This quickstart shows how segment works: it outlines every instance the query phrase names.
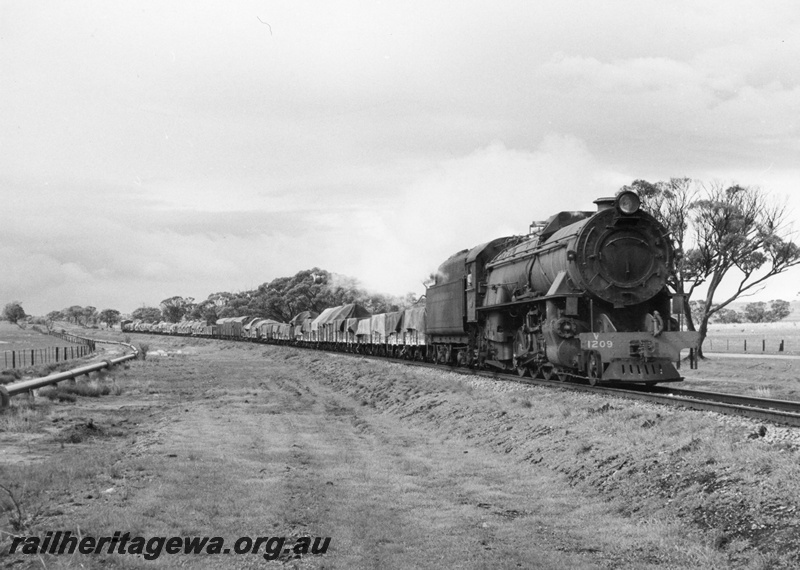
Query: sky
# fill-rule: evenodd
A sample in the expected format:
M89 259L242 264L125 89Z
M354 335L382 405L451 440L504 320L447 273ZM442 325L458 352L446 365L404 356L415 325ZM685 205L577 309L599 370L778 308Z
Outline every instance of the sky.
M423 281L452 253L501 236L526 233L530 224L563 210L594 210L593 200L637 179L655 181L678 177L755 186L787 205L792 223L800 214L800 11L796 2L531 1L203 1L0 1L0 303L18 299L29 314L43 314L75 304L129 311L177 295L203 299L217 291L242 291L313 266L359 279L368 289L386 294L424 293ZM795 299L800 289L800 267L773 279L754 299Z

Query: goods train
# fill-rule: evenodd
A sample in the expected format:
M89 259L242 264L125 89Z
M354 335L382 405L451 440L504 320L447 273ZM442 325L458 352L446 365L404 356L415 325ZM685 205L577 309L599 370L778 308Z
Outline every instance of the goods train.
M674 316L683 313L682 298L672 296L666 286L674 255L665 227L641 208L637 193L625 191L612 198L596 199L597 210L560 212L542 223L532 225L529 235L503 237L454 254L441 265L426 290L425 305L398 312L373 315L357 304L327 308L320 314L300 313L289 324L251 317L224 318L209 326L205 322L157 323L124 322L123 330L196 335L284 343L365 354L387 355L467 367L488 368L547 378L586 380L593 385L599 382L654 383L683 380L678 370L683 350L688 349L690 365L694 367L699 333L682 330Z

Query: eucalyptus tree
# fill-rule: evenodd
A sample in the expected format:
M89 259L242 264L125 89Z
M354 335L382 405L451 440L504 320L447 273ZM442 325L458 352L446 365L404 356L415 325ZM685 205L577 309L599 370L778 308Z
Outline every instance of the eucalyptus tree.
M685 298L684 312L688 329L700 332L701 344L706 337L710 319L740 297L760 291L767 280L800 263L800 248L791 239L792 235L785 204L774 200L758 188L738 185L725 185L718 182L702 184L687 178L674 178L667 181L652 183L639 179L623 189L635 190L641 197L644 207L667 227L675 252L674 269L668 278L669 287ZM688 301L694 296L700 297L693 315Z

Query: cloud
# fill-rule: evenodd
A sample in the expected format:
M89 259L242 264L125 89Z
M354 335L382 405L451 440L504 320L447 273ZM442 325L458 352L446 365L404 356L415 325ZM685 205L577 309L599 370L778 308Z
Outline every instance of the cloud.
M747 45L751 50L740 66L732 67L729 63L739 61L740 48L734 48L698 55L693 61L667 58L624 58L605 62L592 57L559 54L536 70L538 93L532 97L557 127L585 138L593 146L600 141L607 141L607 149L619 154L626 148L632 159L654 161L657 153L674 158L676 162L694 167L710 158L697 153L713 151L713 157L728 167L740 166L742 160L753 162L761 160L762 149L769 147L773 160L787 166L793 163L800 140L800 126L795 119L800 111L800 100L796 73L770 64L776 73L768 82L759 68L774 52L793 60L800 56L800 43L793 40L789 43L759 41ZM727 62L726 66L713 65L720 60Z
M533 152L508 148L499 141L460 157L412 167L413 179L393 192L382 192L366 200L344 199L335 194L279 212L259 210L209 212L201 200L195 208L191 202L125 199L119 202L122 191L86 190L74 199L83 216L64 216L60 209L47 207L54 197L49 191L28 194L18 217L0 230L7 247L0 250L0 263L15 268L14 277L0 283L9 296L36 302L28 311L45 312L71 304L107 305L127 312L142 302L157 304L161 299L177 294L203 298L214 291L247 289L279 276L316 266L360 279L368 287L387 293L423 292L421 281L453 252L507 234L526 233L529 224L565 209L593 209L592 199L613 192L625 176L604 169L578 138L552 135ZM363 172L362 181L379 178L377 173ZM403 161L388 170L401 168Z
M375 243L368 239L362 248L370 250L357 274L373 287L398 294L413 289L454 252L506 235L526 234L530 224L564 210L594 209L593 200L604 195L610 195L629 179L623 174L607 170L593 157L581 140L568 136L552 135L545 138L534 152L510 148L498 141L460 157L441 161L400 191L382 215Z
M0 70L6 82L0 93L0 188L7 217L0 229L3 294L37 303L43 311L74 303L112 306L123 310L178 294L202 297L214 290L244 288L315 265L361 279L377 290L396 294L418 289L420 281L454 251L506 234L526 232L529 223L564 209L593 209L592 200L636 178L714 177L764 185L779 179L783 193L797 190L800 27L793 3L730 2L714 4L610 1L594 10L576 1L509 2L311 3L241 1L232 6L201 2L115 4L86 0L54 12L50 3L33 1L9 7L0 23Z

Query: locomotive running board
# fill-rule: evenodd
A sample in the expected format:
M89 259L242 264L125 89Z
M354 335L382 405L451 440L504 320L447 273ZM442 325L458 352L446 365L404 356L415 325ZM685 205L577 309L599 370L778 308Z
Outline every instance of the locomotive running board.
M484 306L476 308L476 312L482 312L508 308L519 307L525 305L529 305L537 302L546 301L555 298L562 299L568 297L579 298L583 296L581 293L570 293L568 294L548 295L544 296L532 297L507 303Z

